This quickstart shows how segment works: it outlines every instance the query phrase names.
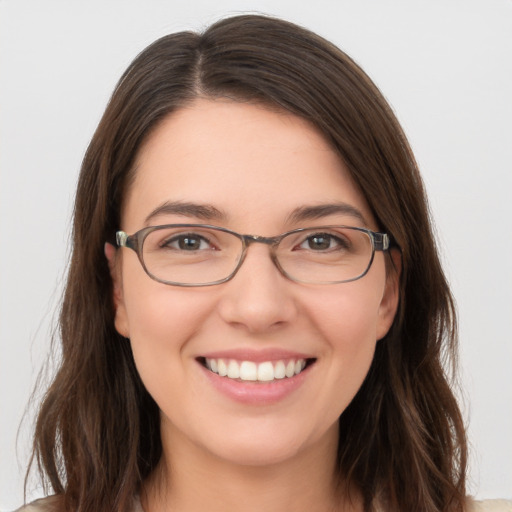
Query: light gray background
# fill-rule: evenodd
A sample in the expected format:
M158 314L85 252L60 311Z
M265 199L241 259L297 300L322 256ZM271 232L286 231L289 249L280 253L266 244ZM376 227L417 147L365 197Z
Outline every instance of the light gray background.
M245 11L259 11L281 16L316 30L348 52L373 78L394 107L408 135L424 175L439 236L439 243L460 311L464 404L472 446L470 491L480 497L512 497L512 237L510 226L512 207L512 1L508 0L318 0L300 3L295 0L265 1L91 0L0 0L0 377L1 381L0 510L10 510L22 502L22 477L27 458L32 415L28 415L15 452L17 430L39 368L48 348L50 326L61 288L68 252L67 244L73 195L81 158L117 79L133 57L158 36L181 29L199 29L224 15ZM29 486L29 499L41 494L35 483Z

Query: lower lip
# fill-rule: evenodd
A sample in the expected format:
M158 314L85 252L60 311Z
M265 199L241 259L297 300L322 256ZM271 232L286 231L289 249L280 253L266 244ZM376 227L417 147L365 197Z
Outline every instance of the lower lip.
M281 401L293 393L303 384L309 373L311 366L308 366L299 374L289 378L277 379L268 382L248 381L243 381L222 377L206 368L202 364L198 363L209 381L218 392L237 402L249 405L267 405L276 403Z

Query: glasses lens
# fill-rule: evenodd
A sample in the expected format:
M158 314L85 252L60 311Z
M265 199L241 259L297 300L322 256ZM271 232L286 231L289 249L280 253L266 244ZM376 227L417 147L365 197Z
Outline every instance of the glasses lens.
M194 226L170 226L156 229L147 234L143 244L143 260L148 273L158 280L170 283L195 285L212 283L225 279L234 271L239 261L242 251L242 241L234 235L217 229Z
M340 227L309 229L292 233L283 238L276 251L276 257L283 271L293 280L308 283L329 283L344 282L354 280L365 274L368 269L372 259L373 251L372 240L367 232L352 228Z

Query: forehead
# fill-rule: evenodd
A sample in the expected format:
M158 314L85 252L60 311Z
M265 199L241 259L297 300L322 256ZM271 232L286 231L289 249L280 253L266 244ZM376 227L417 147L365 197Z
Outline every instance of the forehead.
M139 151L135 166L135 177L127 193L122 214L124 229L139 229L150 212L165 202L181 202L211 205L223 213L233 229L245 225L245 230L260 227L279 230L278 223L289 219L290 213L300 207L343 202L360 210L371 225L371 214L363 195L355 185L342 160L318 130L304 120L288 113L278 112L257 105L226 100L199 100L169 115L152 133Z

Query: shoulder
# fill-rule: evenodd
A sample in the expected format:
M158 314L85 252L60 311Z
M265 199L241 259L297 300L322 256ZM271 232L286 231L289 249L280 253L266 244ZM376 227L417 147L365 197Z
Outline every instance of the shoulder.
M512 501L506 500L497 499L488 500L480 501L470 500L468 503L467 512L512 512Z
M32 502L21 507L13 512L58 512L62 511L61 506L62 501L60 497L55 495L39 499Z

